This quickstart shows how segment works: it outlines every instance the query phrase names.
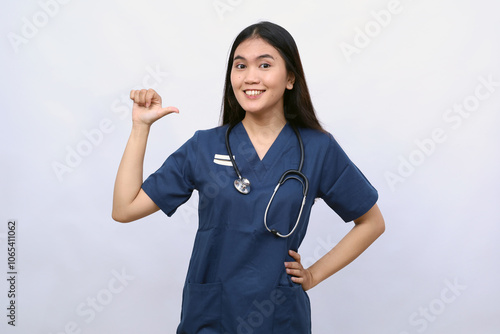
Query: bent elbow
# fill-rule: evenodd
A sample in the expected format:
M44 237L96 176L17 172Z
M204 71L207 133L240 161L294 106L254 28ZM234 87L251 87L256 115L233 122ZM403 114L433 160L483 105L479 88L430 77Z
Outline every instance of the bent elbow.
M384 217L379 217L381 218L377 219L376 227L376 231L380 237L385 231L385 222L383 218Z
M111 216L114 221L121 223L128 223L132 221L132 220L127 217L121 213L116 210L113 210Z

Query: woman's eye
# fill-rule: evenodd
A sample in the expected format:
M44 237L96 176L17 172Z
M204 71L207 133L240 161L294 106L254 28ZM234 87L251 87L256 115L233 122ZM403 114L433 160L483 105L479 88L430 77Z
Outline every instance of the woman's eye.
M260 65L262 66L260 67L265 68L269 68L270 66L270 64L265 63Z
M238 69L244 69L245 67L245 65L243 64L237 64L235 67Z

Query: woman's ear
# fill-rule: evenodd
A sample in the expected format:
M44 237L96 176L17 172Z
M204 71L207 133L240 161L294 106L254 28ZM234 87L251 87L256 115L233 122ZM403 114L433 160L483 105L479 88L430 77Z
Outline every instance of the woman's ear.
M294 84L295 80L295 75L293 73L289 73L288 76L286 88L289 90L293 89Z

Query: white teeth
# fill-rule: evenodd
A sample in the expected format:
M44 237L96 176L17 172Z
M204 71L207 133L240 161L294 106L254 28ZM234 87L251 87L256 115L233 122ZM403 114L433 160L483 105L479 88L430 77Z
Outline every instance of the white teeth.
M245 91L246 94L252 96L258 95L264 92L265 91L255 90L249 90Z

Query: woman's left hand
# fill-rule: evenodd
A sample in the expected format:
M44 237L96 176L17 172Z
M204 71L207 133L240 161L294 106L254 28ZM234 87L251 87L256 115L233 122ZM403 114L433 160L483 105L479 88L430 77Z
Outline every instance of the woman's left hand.
M304 269L301 263L301 258L299 254L293 250L289 250L289 254L296 262L285 262L285 265L287 273L292 276L291 279L294 283L301 284L304 291L311 289L314 285L313 281L313 277L311 273L308 269Z

